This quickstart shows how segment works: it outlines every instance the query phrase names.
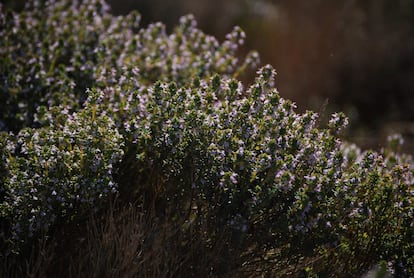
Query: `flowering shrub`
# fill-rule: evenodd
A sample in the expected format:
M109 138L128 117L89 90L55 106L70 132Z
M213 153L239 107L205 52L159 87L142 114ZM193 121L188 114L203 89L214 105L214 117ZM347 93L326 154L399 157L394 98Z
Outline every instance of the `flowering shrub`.
M318 125L318 115L311 111L301 114L295 112L293 103L282 98L274 87L275 70L269 65L258 70L256 80L246 89L237 78L247 67L258 63L254 52L242 63L237 62L236 49L244 40L244 33L237 27L222 43L196 29L192 16L182 18L178 27L169 36L161 24L154 24L139 30L136 23L139 16L114 17L108 13L102 1L84 1L81 5L62 2L41 4L34 2L32 11L21 14L1 14L2 34L6 39L1 42L1 124L0 205L2 230L8 248L20 241L27 241L37 233L46 231L61 221L75 221L91 208L98 210L113 191L128 199L140 199L144 207L158 218L167 217L182 223L182 230L190 232L207 229L206 242L217 242L225 235L228 240L224 243L232 260L223 259L221 269L242 265L248 269L277 272L283 270L285 263L309 272L337 274L359 274L383 260L398 275L414 275L413 206L414 165L411 157L397 154L401 138L390 137L390 148L375 152L363 152L355 146L341 141L340 134L348 119L341 113L334 114L325 128Z
M397 276L411 276L413 271L413 208L413 161L410 156L398 155L394 152L401 141L401 137L389 137L390 146L378 153L370 151L362 152L353 146L341 146L348 158L347 173L336 183L335 194L336 218L338 238L338 244L340 252L335 251L334 255L339 255L340 260L334 265L342 266L336 270L351 272L366 268L371 265L373 260L388 262L390 271ZM346 258L352 263L348 266L339 263Z
M205 34L196 28L196 22L192 16L183 17L179 25L172 34L168 35L163 24L157 23L138 30L140 16L136 13L121 17L115 17L108 13L109 6L103 1L89 0L82 3L67 1L29 1L26 10L20 14L1 11L0 18L0 37L5 38L0 41L0 104L0 130L17 131L24 127L36 126L34 120L36 109L41 106L51 107L63 104L71 109L79 109L86 98L85 90L101 84L105 86L114 83L114 78L120 76L116 69L128 68L141 71L139 82L147 84L160 79L169 81L174 80L181 85L192 76L207 77L216 73L226 75L238 75L250 64L257 63L257 53L251 52L243 64L235 55L238 48L244 41L244 33L238 28L228 35L226 40L221 44L213 37Z
M2 182L3 196L0 207L2 218L12 225L10 231L12 239L19 240L32 237L34 232L45 231L59 218L73 219L77 214L81 214L99 204L98 200L105 200L109 193L116 190L116 185L112 176L115 164L119 162L123 155L123 139L115 127L113 122L109 117L101 115L94 115L94 107L88 104L83 110L77 113L69 113L67 109L53 109L44 116L50 118L50 122L47 128L40 128L36 129L28 128L23 129L16 135L11 134L2 141L4 161Z
M108 7L104 1L86 1L82 3L65 1L30 1L22 14L0 11L0 33L3 38L0 43L0 122L2 161L1 168L1 222L7 231L6 240L29 236L34 232L45 229L61 217L71 218L77 213L81 204L93 205L97 199L102 199L117 186L113 176L117 170L113 165L121 159L124 143L128 145L130 138L124 142L119 132L126 134L123 127L127 111L132 114L138 110L132 103L140 103L133 96L145 101L146 95L137 90L147 91L146 87L158 79L173 81L182 84L194 77L205 78L217 73L227 76L238 76L249 66L257 63L257 54L253 51L241 65L235 53L244 40L244 33L238 28L228 35L226 40L221 44L213 37L206 35L196 28L196 23L192 16L183 17L174 32L168 36L162 23L151 24L148 28L138 29L139 15L134 13L124 17L115 17L108 13ZM100 92L104 94L112 104L106 111L96 110ZM99 93L86 90L94 87L99 89Z
M345 273L357 273L382 260L401 265L400 271L412 268L412 256L413 176L412 159L408 156L398 156L391 148L380 153L363 152L353 145L342 144L337 135L347 122L343 114L334 114L326 129L316 128L317 113L309 112L302 115L293 111L294 105L281 97L273 87L274 70L268 65L259 71L257 79L248 90L243 90L242 84L234 79L225 79L215 76L207 80L196 79L187 87L179 87L174 83L157 83L146 91L145 101L139 98L121 129L131 141L131 150L136 159L125 161L123 174L131 187L141 193L150 191L152 200L156 194L158 208L164 210L174 208L180 213L193 209L196 221L205 222L212 226L210 233L214 235L224 231L233 235L237 247L256 254L265 251L269 253L277 249L279 254L268 255L269 260L283 260L283 256L315 256L320 252L336 268L330 269L325 260L320 267L335 272L340 265ZM390 146L398 146L399 137L391 139ZM112 102L107 101L104 110L111 111ZM342 264L354 257L356 263ZM143 190L141 184L145 184L150 187Z

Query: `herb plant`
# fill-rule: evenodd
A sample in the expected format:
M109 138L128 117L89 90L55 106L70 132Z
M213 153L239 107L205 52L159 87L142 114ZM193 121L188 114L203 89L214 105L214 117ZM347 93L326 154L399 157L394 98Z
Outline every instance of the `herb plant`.
M391 136L389 147L378 151L364 151L340 138L348 120L343 113L334 113L327 125L320 124L316 112L296 113L294 103L281 97L275 87L275 71L269 64L259 68L255 80L245 87L239 79L245 71L258 66L258 54L252 51L240 62L237 50L246 37L238 26L221 42L197 29L193 16L185 16L170 35L160 22L141 28L138 13L116 17L110 14L105 2L88 0L81 3L68 1L30 2L27 9L19 14L1 10L0 17L0 144L0 213L2 257L12 256L42 234L48 234L63 223L81 223L85 216L108 206L111 196L119 196L126 203L136 200L153 218L174 220L189 237L203 233L204 245L213 250L214 242L222 242L227 249L215 267L217 276L242 269L283 275L288 267L319 275L361 274L379 262L386 262L389 271L401 276L414 274L413 210L414 186L412 157L398 153L402 138Z

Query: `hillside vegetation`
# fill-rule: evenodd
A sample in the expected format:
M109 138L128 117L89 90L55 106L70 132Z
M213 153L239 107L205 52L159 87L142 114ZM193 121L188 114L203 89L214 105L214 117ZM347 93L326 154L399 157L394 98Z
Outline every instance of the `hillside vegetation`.
M0 238L2 263L0 276L137 277L187 277L292 276L319 277L360 275L377 265L398 277L414 276L413 204L414 198L413 158L398 152L403 140L399 135L389 136L389 147L376 151L363 151L353 144L341 141L341 132L348 122L344 113L334 113L328 124L320 124L316 112L296 113L294 103L280 97L275 87L275 70L269 65L260 66L257 52L251 52L242 60L237 51L245 39L244 32L236 26L222 43L198 29L193 16L185 16L170 34L160 22L140 27L138 13L114 17L104 1L31 1L21 13L0 11ZM252 84L242 84L239 77L249 70L258 71Z

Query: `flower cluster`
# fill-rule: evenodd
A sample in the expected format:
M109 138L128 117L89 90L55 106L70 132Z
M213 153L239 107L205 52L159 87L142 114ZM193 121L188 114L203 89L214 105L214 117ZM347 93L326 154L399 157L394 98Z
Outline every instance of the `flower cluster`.
M42 106L51 107L63 104L74 109L79 109L86 98L85 90L89 88L114 84L124 79L121 69L139 69L141 73L139 81L147 85L159 79L169 81L173 80L180 84L185 83L192 76L206 77L216 73L226 75L239 75L250 65L257 64L258 58L255 52L250 53L244 62L240 63L235 53L243 41L244 33L237 27L221 45L214 37L205 34L196 28L196 22L192 16L183 17L174 32L168 35L163 24L159 23L152 24L146 28L139 28L139 13L132 13L126 16L116 17L109 13L107 4L100 0L79 1L29 1L24 12L16 13L0 11L0 37L5 38L0 41L0 130L17 132L24 127L35 127L34 119L38 107Z
M139 14L133 13L126 16L116 17L110 14L108 6L104 1L90 0L81 2L59 1L30 1L22 14L0 10L0 34L3 38L0 43L0 116L1 148L0 181L1 225L8 234L4 237L20 240L48 227L61 218L70 219L82 211L79 207L92 206L118 188L114 176L117 170L115 165L122 157L124 146L139 139L135 130L145 128L139 120L150 115L145 109L148 87L158 79L172 81L183 84L195 77L205 78L217 73L226 76L236 76L257 62L258 56L254 51L240 64L235 54L238 48L243 42L244 34L240 28L235 28L222 43L198 30L193 16L184 16L172 34L167 34L163 24L156 23L144 28L139 28ZM102 110L103 100L112 104ZM132 124L131 116L136 113L140 113Z
M300 114L295 112L295 104L282 98L274 87L275 71L269 64L258 70L256 79L246 89L237 78L248 66L258 63L254 51L240 64L235 51L244 39L244 33L236 27L222 43L198 30L192 16L183 17L175 30L169 35L160 22L139 30L137 13L122 17L110 16L104 2L91 0L73 4L68 2L38 3L21 14L1 14L1 62L0 173L0 212L3 237L13 242L26 239L39 232L47 230L59 221L72 221L92 208L98 209L111 192L142 200L149 210L178 219L187 218L182 229L208 227L211 243L225 233L232 251L237 250L247 258L244 264L254 263L258 257L274 266L274 261L300 257L323 258L311 265L319 272L356 274L381 261L387 261L396 275L414 275L413 249L414 173L412 157L397 154L402 140L399 136L390 137L390 147L377 152L364 152L354 145L341 141L340 132L348 123L343 113L334 113L326 127L318 125L318 114L310 111Z
M12 239L17 240L25 239L40 231L45 231L58 220L72 220L88 211L99 207L99 202L104 202L110 193L117 190L116 184L113 178L116 165L121 159L123 155L123 139L108 116L94 115L94 107L88 106L78 113L69 113L67 109L62 107L51 110L45 117L53 119L47 127L36 129L27 128L23 129L16 135L10 134L2 139L2 152L4 161L2 172L6 174L1 179L3 192L0 207L3 219L12 223L10 231Z
M343 114L334 114L325 129L318 126L316 113L310 111L303 114L294 113L295 105L281 97L273 87L275 72L269 65L259 69L255 82L246 90L238 80L217 75L203 79L195 78L188 85L179 86L174 82L158 82L148 88L142 85L128 91L124 86L124 108L121 112L111 96L101 91L101 110L123 116L117 127L127 140L129 159L121 163L122 174L128 181L129 190L138 190L141 195L156 195L162 208L184 211L190 207L198 209L197 219L213 226L213 235L226 228L239 240L238 245L250 249L254 246L261 250L281 250L286 247L303 251L303 246L324 254L337 266L358 253L360 257L344 271L354 273L382 260L404 266L399 271L412 268L411 236L413 209L412 197L414 193L413 162L411 157L395 154L395 140L401 143L400 136L390 137L390 147L379 152L363 152L354 145L342 141L337 137L348 121Z

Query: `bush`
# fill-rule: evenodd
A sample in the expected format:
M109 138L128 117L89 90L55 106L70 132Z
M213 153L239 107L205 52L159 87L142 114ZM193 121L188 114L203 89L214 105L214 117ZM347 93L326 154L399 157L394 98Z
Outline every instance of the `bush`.
M4 143L6 156L5 161L5 175L2 180L2 186L5 190L2 203L0 207L3 219L12 224L11 229L12 239L21 240L27 236L32 237L34 232L45 230L60 217L71 219L77 214L82 214L85 210L97 205L98 201L106 198L110 192L116 190L116 185L112 177L113 166L123 157L123 139L115 127L113 122L109 117L101 115L95 116L91 105L87 105L84 109L77 113L68 114L66 109L52 109L50 113L51 122L48 127L34 129L30 128L23 129L15 136L11 133Z
M90 210L98 212L106 206L112 193L118 194L125 203L139 201L145 213L157 221L174 222L181 231L183 240L202 237L201 250L212 250L218 241L225 249L219 252L221 260L211 260L213 274L250 273L297 274L301 272L331 275L361 274L383 260L396 275L413 275L413 163L411 157L397 154L400 138L392 136L388 150L362 152L356 146L340 141L340 134L348 119L341 113L334 114L326 127L320 126L315 112L296 113L294 104L280 97L274 86L275 71L268 65L258 70L256 79L246 90L237 78L248 66L257 63L254 51L241 63L237 63L236 52L245 34L237 27L222 44L198 30L191 16L184 17L172 34L167 35L164 26L158 23L139 30L136 24L138 14L114 18L105 9L105 2L85 1L80 5L63 2L41 4L34 2L32 9L19 14L2 14L1 19L4 34L2 62L2 89L1 178L0 204L4 251L3 256L30 243L41 233L50 233L62 223L79 223ZM183 242L178 248L183 254L194 245ZM198 260L194 260L180 269L196 268ZM30 66L29 59L35 59L35 67Z

